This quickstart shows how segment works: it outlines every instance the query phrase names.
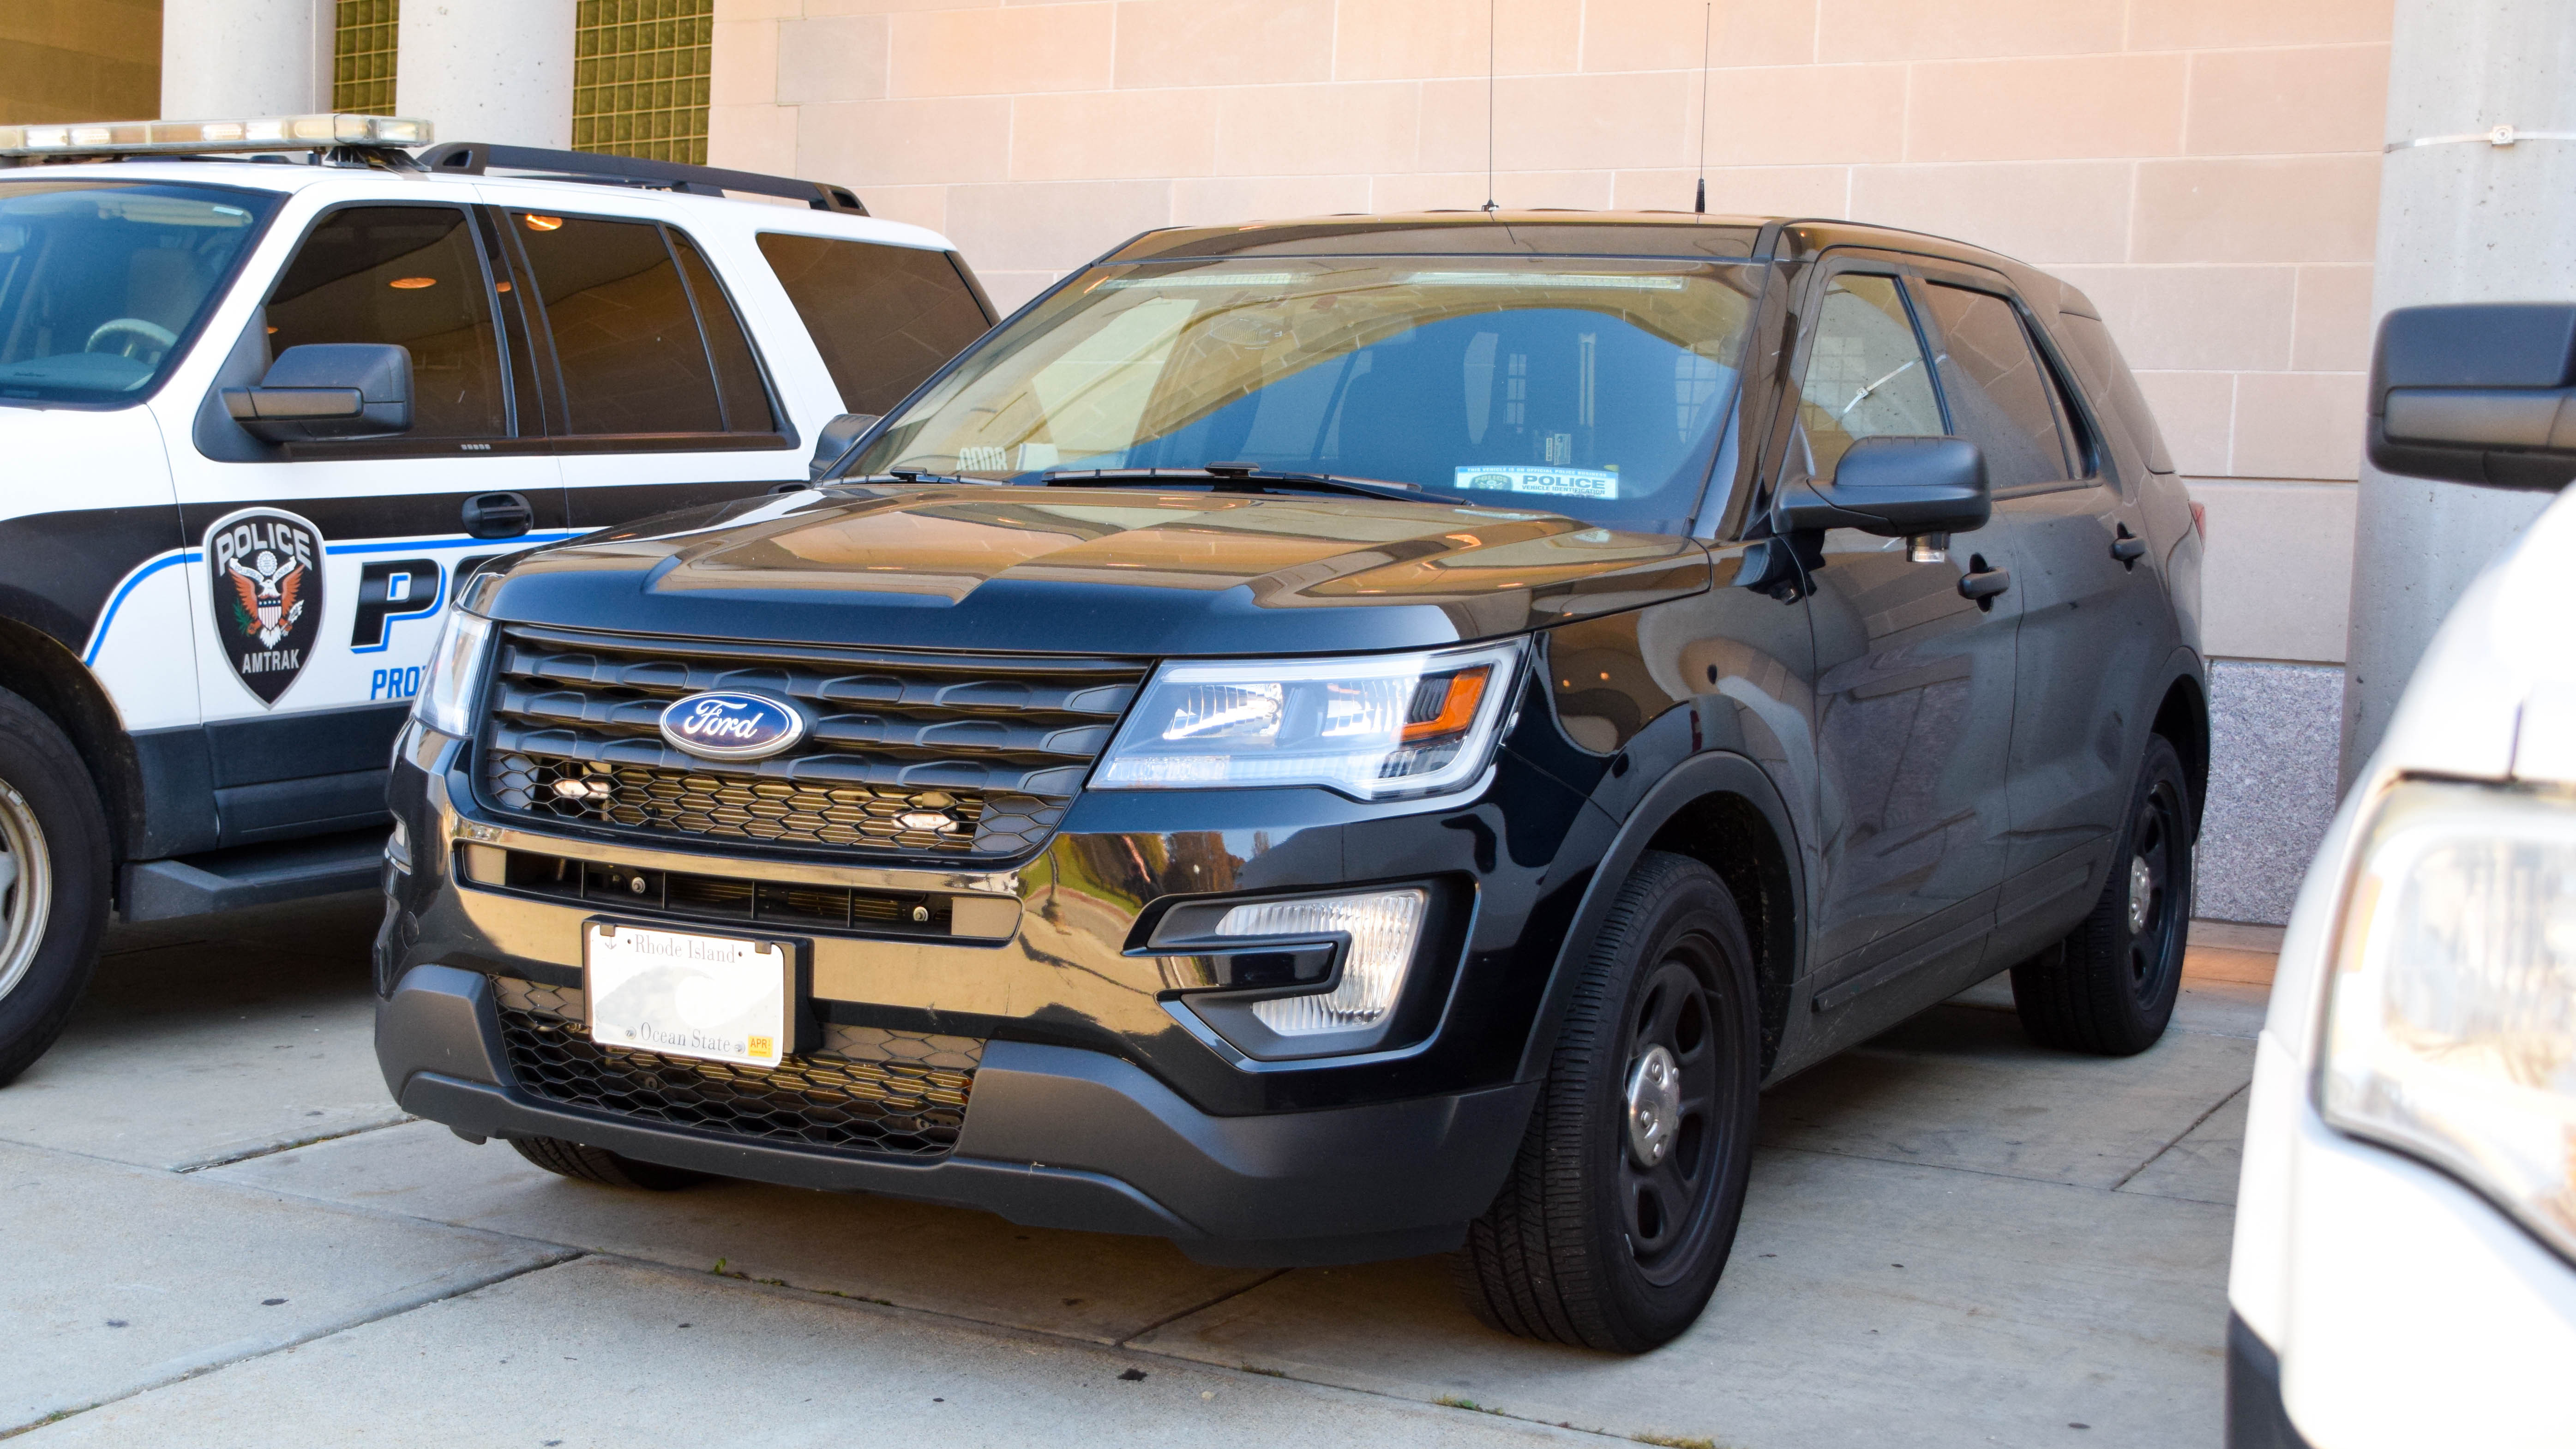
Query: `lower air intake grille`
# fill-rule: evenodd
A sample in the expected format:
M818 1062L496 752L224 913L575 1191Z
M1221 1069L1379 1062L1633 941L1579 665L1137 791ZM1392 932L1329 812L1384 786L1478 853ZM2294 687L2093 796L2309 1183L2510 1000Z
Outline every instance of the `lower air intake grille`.
M602 1114L773 1141L919 1157L946 1154L955 1146L983 1045L977 1040L829 1024L821 1050L769 1069L602 1047L588 1039L581 991L504 977L493 977L504 1045L518 1088L537 1097Z

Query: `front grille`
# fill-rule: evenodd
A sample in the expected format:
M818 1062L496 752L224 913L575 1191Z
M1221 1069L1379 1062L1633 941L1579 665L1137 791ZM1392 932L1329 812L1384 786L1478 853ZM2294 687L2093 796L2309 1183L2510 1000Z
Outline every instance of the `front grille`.
M983 1045L980 1040L827 1023L817 1052L787 1057L774 1069L602 1047L588 1039L583 994L577 989L497 976L490 978L499 1012L503 1043L518 1088L563 1105L620 1117L780 1142L919 1157L946 1154L955 1146Z
M476 776L484 805L500 812L626 834L719 840L915 857L1002 860L1030 853L1049 836L1145 675L1145 665L1131 660L972 655L628 638L507 625L499 643ZM667 746L657 728L664 707L685 694L717 688L755 690L795 700L811 726L795 747L768 760L705 761Z

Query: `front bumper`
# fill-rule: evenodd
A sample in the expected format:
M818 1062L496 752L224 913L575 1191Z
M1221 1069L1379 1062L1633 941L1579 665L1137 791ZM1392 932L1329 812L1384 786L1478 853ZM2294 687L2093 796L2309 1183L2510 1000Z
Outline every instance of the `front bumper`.
M562 1137L644 1160L722 1175L827 1190L863 1191L986 1209L1022 1225L1165 1236L1205 1262L1281 1265L1360 1261L1449 1249L1490 1202L1532 1111L1536 1083L1369 1106L1246 1117L1215 1117L1199 1112L1135 1065L1101 1053L1000 1039L987 1045L956 1150L921 1163L808 1149L647 1124L558 1105L516 1090L507 1068L489 977L430 964L410 969L378 1008L377 1051L390 1090L403 1109L476 1137Z
M2576 1365L2576 1270L2462 1183L2414 1159L2334 1130L2315 1112L2306 1072L2269 1028L2259 1048L2249 1125L2247 1186L2240 1200L2230 1304L2248 1321L2236 1325L2253 1345L2231 1355L2229 1449L2418 1449L2427 1444L2562 1445L2576 1443L2576 1401L2566 1393L2569 1365ZM2260 1360L2269 1355L2276 1366L2267 1387ZM2268 1416L2258 1408L2268 1388L2273 1403Z

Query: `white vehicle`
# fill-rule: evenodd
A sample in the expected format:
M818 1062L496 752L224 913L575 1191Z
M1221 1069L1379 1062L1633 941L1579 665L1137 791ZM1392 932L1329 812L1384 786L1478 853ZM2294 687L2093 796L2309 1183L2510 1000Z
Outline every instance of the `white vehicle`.
M2234 1449L2576 1445L2576 988L2576 572L2576 496L2561 496L2459 602L2422 661L2372 762L2350 792L2307 877L2286 934L2254 1076L2230 1284L2228 1444ZM2388 315L2371 379L2371 458L2386 471L2496 486L2559 489L2576 473L2576 305L2411 308Z
M87 977L107 917L163 918L373 884L380 864L387 757L456 584L484 560L655 513L732 502L809 478L996 319L964 261L934 232L870 218L852 194L832 185L627 158L467 144L432 146L425 122L324 115L259 121L0 127L0 762L0 1084L22 1071L59 1033Z

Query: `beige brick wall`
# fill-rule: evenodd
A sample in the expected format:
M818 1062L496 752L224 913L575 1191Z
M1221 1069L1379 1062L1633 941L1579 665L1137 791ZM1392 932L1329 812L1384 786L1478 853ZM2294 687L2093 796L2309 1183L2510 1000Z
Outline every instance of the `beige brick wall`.
M2242 657L2339 660L2352 512L2348 484L2357 474L2390 0L1729 0L1716 6L1711 95L1702 121L1699 0L1493 0L1495 198L1507 206L1687 208L1704 131L1712 210L1851 217L1960 236L2048 268L2085 289L2103 306L2212 518L2211 649ZM1486 198L1488 0L1128 0L1006 5L994 0L717 0L710 160L854 184L876 213L933 226L955 239L1006 306L1144 227L1337 212L1475 206Z

